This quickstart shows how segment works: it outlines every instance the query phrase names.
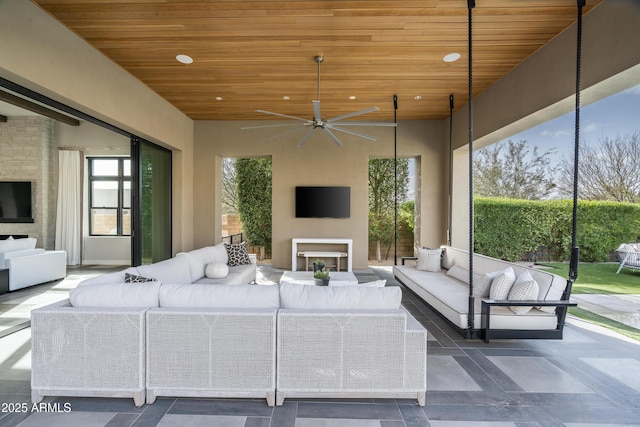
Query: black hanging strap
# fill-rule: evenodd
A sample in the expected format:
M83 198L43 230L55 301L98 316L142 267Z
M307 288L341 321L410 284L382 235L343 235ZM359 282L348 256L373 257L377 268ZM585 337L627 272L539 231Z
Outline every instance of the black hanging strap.
M397 171L397 110L398 108L397 95L393 95L394 109L394 122L396 125L394 128L394 265L397 265L397 257L398 227L397 221L398 215L397 211L398 205L398 194Z
M569 269L569 278L564 297L568 298L570 294L572 285L576 280L578 276L579 248L577 245L577 225L578 191L579 151L580 129L580 106L581 84L582 23L582 11L586 1L584 0L577 0L578 13L577 18L577 37L576 60L576 77L575 100L575 129L574 152L574 170L572 218L572 226L571 255Z
M450 93L449 100L450 118L449 135L449 185L448 198L449 196L448 205L448 214L447 237L447 245L451 247L452 241L452 207L453 177L452 171L453 171L453 147L452 143L453 121L454 95Z
M469 268L469 285L468 308L468 329L466 334L466 338L472 338L474 331L474 316L473 275L474 232L474 205L473 182L473 100L472 37L472 11L475 6L475 0L468 0L468 96L469 100L468 105L469 121L468 126L469 134L468 138L469 152L468 166L469 176Z

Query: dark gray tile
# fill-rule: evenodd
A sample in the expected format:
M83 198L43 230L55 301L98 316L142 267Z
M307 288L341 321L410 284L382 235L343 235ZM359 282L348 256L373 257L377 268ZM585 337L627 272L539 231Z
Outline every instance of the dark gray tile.
M274 407L271 423L270 427L295 427L295 423L297 414L298 406L298 402L292 401L285 401L283 405Z
M248 417L245 422L244 427L270 427L271 422L271 418L269 417Z
M399 405L400 412L407 427L416 427L431 426L424 411L422 407L415 405Z
M176 400L169 413L174 414L220 415L243 416L268 417L272 416L272 408L267 405L266 400L244 400L222 399L196 399L184 398Z
M505 405L431 405L428 403L424 410L429 420L434 421L468 421L470 426L475 422L482 421L527 422L532 421L531 413L524 407Z
M163 398L157 398L153 404L144 406L144 411L134 423L132 427L151 427L156 426L172 406L175 402L175 399Z
M139 418L140 414L116 414L104 427L129 427L133 425L135 421Z
M351 403L347 400L343 403L321 403L299 402L297 417L304 418L330 418L363 419L396 420L402 420L402 416L396 404L392 403L366 404L368 403Z

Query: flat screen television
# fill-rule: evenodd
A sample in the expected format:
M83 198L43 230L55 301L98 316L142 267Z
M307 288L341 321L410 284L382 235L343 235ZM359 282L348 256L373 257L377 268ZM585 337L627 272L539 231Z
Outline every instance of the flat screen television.
M0 182L0 223L33 223L32 210L32 183L27 181L13 182L5 182Z
M350 218L350 187L306 187L298 186L295 190L295 212L296 218Z

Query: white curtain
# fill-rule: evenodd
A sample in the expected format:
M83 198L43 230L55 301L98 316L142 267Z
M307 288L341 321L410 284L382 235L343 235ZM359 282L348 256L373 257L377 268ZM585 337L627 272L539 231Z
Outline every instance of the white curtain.
M67 251L67 265L77 265L81 263L82 209L82 152L75 150L59 150L59 172L56 229L55 249Z

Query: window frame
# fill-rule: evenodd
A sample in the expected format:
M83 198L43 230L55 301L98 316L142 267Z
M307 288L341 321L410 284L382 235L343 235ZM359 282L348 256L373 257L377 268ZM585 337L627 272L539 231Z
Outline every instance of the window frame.
M131 157L109 157L97 156L95 157L88 157L88 182L89 216L88 220L89 224L89 235L103 237L131 237L131 229L129 234L125 234L123 228L124 211L129 210L131 215L133 214L132 201L129 202L129 208L124 208L124 186L125 182L129 182L130 196L132 189L131 164L129 170L129 176L124 176L124 164L127 160L131 163ZM93 183L102 181L113 181L117 182L117 206L94 206L93 197ZM116 234L108 234L96 233L94 230L94 221L92 212L94 209L111 210L116 210ZM94 160L116 160L118 163L118 170L116 175L94 175Z

